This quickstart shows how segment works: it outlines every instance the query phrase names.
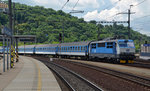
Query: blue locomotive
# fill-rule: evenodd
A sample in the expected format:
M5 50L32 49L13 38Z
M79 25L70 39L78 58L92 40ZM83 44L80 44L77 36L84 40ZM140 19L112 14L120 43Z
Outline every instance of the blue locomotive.
M28 54L44 54L51 55L57 57L69 58L72 57L85 58L89 60L93 60L92 59L96 60L100 60L102 59L106 61L124 63L133 63L134 57L135 59L134 53L135 55L135 48L133 40L127 39L107 39L99 41L94 41L76 42L68 43L54 44L36 45L31 45L19 46L19 51L17 51L21 54L25 53Z

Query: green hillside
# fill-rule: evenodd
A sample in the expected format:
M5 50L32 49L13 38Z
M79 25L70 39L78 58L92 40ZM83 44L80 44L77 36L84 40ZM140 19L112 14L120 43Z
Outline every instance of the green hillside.
M46 8L38 6L33 7L17 3L15 7L16 8L15 15L15 20L16 18L15 25L15 34L24 35L37 35L37 42L40 43L58 43L59 41L59 33L62 33L64 29L64 42L84 41L89 40L97 40L109 37L119 36L123 36L121 37L124 38L128 39L128 31L126 26L114 24L112 25L106 25L104 26L100 24L98 25L97 26L95 21L90 21L92 22L88 23L81 18L80 19L69 14L65 13L62 11L56 11L50 8ZM131 39L135 40L136 48L139 48L139 45L140 43L144 43L146 41L150 42L150 37L148 37L145 35L143 35L138 32L134 31L131 28ZM0 26L3 25L8 25L8 16L5 14L0 13Z

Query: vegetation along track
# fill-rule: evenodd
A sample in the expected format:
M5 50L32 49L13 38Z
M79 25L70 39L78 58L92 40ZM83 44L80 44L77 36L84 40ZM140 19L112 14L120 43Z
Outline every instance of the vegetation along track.
M65 83L70 90L75 91L102 91L102 89L94 84L87 80L81 76L70 70L55 63L48 61L46 61L42 60L42 62L46 65L52 70L60 77L61 77L62 80L66 82Z

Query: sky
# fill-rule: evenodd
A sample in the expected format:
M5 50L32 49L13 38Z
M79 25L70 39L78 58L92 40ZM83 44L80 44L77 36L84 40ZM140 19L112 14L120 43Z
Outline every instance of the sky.
M72 10L80 10L85 12L83 13L79 13L73 14L71 15L76 16L80 18L84 18L85 21L95 20L98 21L103 21L101 20L110 21L127 21L128 19L128 15L126 14L117 14L119 13L124 13L128 12L128 9L131 9L131 12L134 14L131 14L131 28L143 34L150 36L150 0L73 0L69 0L69 1L62 10L67 13L68 13ZM67 1L68 0L11 0L14 2L18 2L20 3L29 5L34 6L36 5L43 6L46 8L52 8L55 10L60 10L62 7ZM75 4L76 4L76 6L77 7L73 8ZM76 3L78 1L77 5ZM125 25L127 25L126 23Z

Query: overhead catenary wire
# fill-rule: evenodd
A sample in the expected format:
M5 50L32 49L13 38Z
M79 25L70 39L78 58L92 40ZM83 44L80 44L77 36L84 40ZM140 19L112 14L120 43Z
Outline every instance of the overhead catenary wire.
M132 5L134 6L132 7L137 6L145 2L146 1L148 0L144 0L139 3L135 5Z
M76 4L73 6L72 11L74 10L77 5L79 1L80 0L77 0Z
M114 3L107 6L103 9L102 10L108 9L109 8L114 5L115 5L121 1L122 0L119 0L115 2Z
M136 7L136 6L140 5L146 1L148 0L144 0L138 3L139 4L133 5L131 3L132 7ZM106 18L107 19L112 18L118 15L118 13L117 13L113 15ZM129 8L124 10L120 12L119 13L121 13L127 11Z
M110 4L101 10L101 11L109 8L115 4L119 3L121 0L119 0L117 1L112 4ZM76 4L73 6L72 11L76 11L75 8L79 2L79 0L77 0ZM90 11L85 11L84 9L84 12L88 12ZM78 10L77 9L77 11L78 11Z
M150 16L150 15L146 15L144 16L133 19L136 20L143 18L148 17Z
M67 1L62 7L60 10L62 10L69 1L70 0L67 0Z

